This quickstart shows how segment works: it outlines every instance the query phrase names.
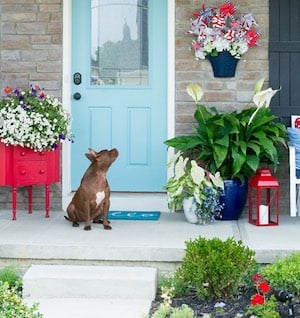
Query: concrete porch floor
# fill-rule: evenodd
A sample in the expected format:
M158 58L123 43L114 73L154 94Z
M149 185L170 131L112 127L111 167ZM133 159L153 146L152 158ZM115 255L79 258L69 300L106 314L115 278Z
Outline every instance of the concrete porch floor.
M277 256L284 256L294 251L300 251L300 217L293 218L285 215L279 217L279 226L258 227L248 223L247 215L243 215L238 221L215 221L214 223L201 226L187 223L183 214L163 212L158 221L123 221L115 220L111 221L112 231L105 231L101 225L93 224L92 231L84 231L82 223L79 228L74 228L64 218L65 213L61 211L50 211L50 218L44 218L44 211L33 211L33 214L29 214L25 211L17 211L17 221L11 221L11 210L1 210L0 215L0 266L15 265L25 270L32 264L69 264L108 265L154 266L161 272L172 270L180 263L184 254L185 241L200 236L208 238L218 237L224 239L231 237L241 241L256 252L256 259L261 263L273 262Z

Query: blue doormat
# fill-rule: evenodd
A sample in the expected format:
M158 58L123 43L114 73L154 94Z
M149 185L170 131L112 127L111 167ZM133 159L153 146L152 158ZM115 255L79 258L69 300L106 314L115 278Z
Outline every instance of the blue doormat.
M122 220L132 220L149 221L158 220L160 216L160 212L158 211L109 211L108 216L109 219Z

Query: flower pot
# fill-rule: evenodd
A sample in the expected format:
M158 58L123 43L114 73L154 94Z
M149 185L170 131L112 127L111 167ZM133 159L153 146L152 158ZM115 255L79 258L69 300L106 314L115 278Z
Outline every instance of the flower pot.
M247 201L248 187L248 179L243 183L238 179L231 180L224 180L224 191L220 197L220 203L225 204L221 212L221 216L218 220L238 220L241 215Z
M235 75L236 67L239 60L235 58L227 51L223 51L218 53L218 56L207 56L212 66L214 77L234 77Z
M194 223L192 224L198 223L198 218L196 214L196 210L197 208L196 203L193 196L188 198L185 198L183 201L183 210L186 218L189 223Z

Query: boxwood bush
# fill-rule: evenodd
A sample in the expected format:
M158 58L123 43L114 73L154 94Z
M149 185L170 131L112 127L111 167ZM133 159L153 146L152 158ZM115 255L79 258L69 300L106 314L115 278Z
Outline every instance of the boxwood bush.
M257 266L254 256L256 255L250 248L243 246L241 241L237 241L232 238L223 241L219 238L207 239L201 237L186 242L186 250L182 265L175 273L174 279L181 288L182 293L182 285L184 283L187 288L192 288L196 290L197 296L201 299L218 299L226 297L231 298L237 295L241 286L246 285L246 281ZM181 285L178 282L179 280L183 283Z

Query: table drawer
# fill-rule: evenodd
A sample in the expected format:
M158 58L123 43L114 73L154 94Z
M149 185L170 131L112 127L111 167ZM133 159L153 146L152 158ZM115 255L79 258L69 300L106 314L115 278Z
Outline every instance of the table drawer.
M47 165L46 161L37 161L33 160L35 161L28 161L23 163L21 162L17 163L16 169L16 173L15 177L16 183L17 186L22 185L30 185L43 184L47 183L47 176L48 174L47 169Z
M15 159L18 160L45 160L47 153L46 151L38 152L35 151L28 148L18 147L16 147L15 150Z

